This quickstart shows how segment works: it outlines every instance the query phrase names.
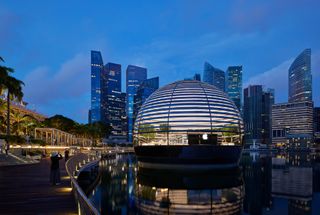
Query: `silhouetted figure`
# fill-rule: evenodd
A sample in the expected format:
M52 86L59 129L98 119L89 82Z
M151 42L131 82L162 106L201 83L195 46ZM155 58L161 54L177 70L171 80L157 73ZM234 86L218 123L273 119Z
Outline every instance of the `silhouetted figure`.
M65 161L67 161L69 158L69 151L66 149L64 153L65 157Z
M51 167L50 178L50 182L54 185L60 184L60 175L59 160L63 159L62 158L62 155L60 153L56 152L52 152L51 157Z
M7 139L5 139L5 151L7 157L8 155L8 153L10 146Z

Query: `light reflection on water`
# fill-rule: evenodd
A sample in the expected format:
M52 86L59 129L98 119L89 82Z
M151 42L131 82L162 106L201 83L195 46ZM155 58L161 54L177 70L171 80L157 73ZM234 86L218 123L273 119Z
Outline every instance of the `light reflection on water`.
M152 170L138 168L134 155L118 155L111 159L105 160L100 163L101 178L100 182L91 194L90 199L103 214L194 214L198 213L203 214L308 214L320 215L320 155L305 153L276 154L272 155L253 153L251 154L243 154L239 168L234 170L205 171L200 172Z

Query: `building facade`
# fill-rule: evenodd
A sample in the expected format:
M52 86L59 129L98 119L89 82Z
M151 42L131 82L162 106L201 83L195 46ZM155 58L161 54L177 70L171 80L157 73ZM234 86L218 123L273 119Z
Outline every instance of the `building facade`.
M124 94L122 91L121 96L121 121L122 131L122 135L126 136L128 135L128 131L127 116L126 101L127 97L125 92Z
M97 51L91 51L91 108L90 112L89 123L98 122L96 121L101 121L101 76L103 69L103 62L101 54L101 52Z
M315 141L318 145L320 142L320 107L315 107L314 110L314 133Z
M128 123L127 121L128 127L128 142L132 142L133 129L134 119L134 98L137 92L137 90L139 86L143 81L147 79L147 69L142 67L131 65L130 64L127 68L126 73L126 83L127 103L127 117Z
M274 103L274 90L270 89L265 91L261 85L251 85L244 89L244 106L243 110L244 114L245 132L245 139L247 144L256 143L267 144L271 144L271 114L272 106Z
M142 105L152 93L156 91L159 87L159 77L155 77L153 78L152 78L144 80L138 88L137 91L134 101L134 116L136 119L137 114L140 109Z
M226 75L226 91L231 100L233 100L235 104L238 108L240 111L242 108L242 66L230 66L227 68Z
M311 63L311 49L305 49L294 61L291 65L289 69L289 75L288 73L289 83L289 102L311 101L312 101L312 84Z
M193 75L193 80L201 81L201 75L199 73L195 73L194 77Z
M286 103L276 104L272 106L272 144L277 147L298 148L307 148L312 146L313 142L313 102L309 101L303 102Z
M122 111L123 105L121 99L121 64L109 63L104 66L104 69L101 76L101 121L109 124L112 128L111 135L122 135L122 121L121 119L122 115Z
M225 72L219 69L214 67L210 64L207 62L205 62L204 65L203 78L203 82L216 86L219 89L223 91L225 91Z

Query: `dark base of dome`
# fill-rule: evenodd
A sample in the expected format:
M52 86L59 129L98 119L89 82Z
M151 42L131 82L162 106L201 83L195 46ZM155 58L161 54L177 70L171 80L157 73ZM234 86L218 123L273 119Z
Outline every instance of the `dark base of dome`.
M138 146L134 147L135 152L138 160L139 165L144 168L174 169L182 169L199 170L219 168L233 168L238 166L241 155L242 150L242 146L225 146L203 145L176 145L172 146Z

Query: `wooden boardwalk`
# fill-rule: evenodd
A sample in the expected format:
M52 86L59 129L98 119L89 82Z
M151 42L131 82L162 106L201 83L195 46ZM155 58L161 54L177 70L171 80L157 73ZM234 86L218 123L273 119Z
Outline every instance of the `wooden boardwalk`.
M65 164L63 160L60 161L60 165L62 182L61 185L55 186L51 186L49 182L50 166L50 159L43 159L40 163L36 164L9 166L4 166L0 167L0 214L77 214L76 204L70 188L70 183L65 168Z

